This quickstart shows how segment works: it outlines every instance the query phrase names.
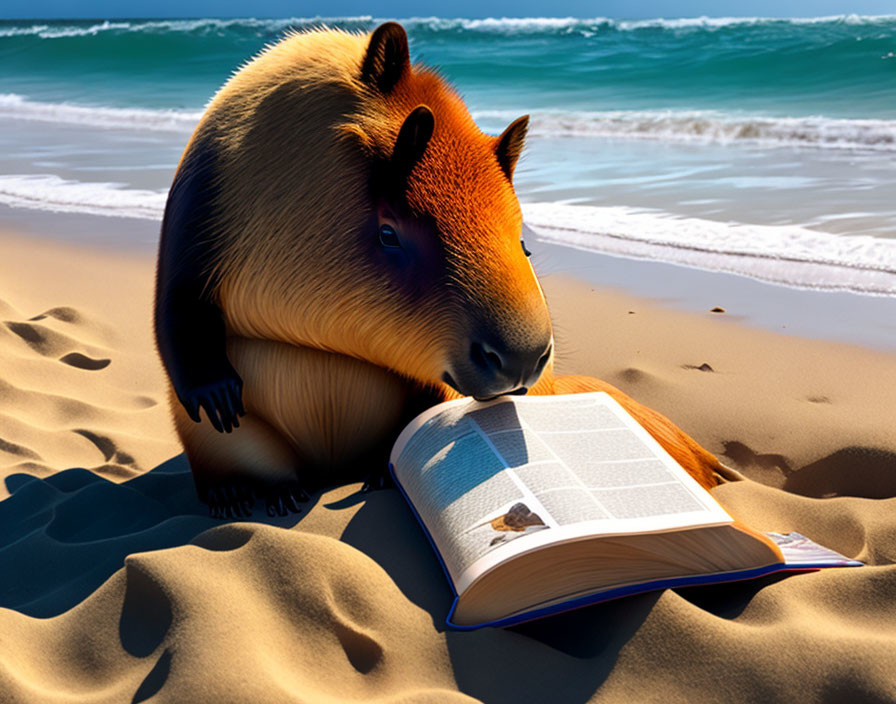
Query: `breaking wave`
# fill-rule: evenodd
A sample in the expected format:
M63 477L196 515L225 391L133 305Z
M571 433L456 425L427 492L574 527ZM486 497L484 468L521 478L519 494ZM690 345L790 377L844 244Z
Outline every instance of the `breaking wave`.
M795 117L736 116L710 111L614 111L608 112L532 111L530 134L537 137L626 138L708 143L749 143L767 146L777 146L896 151L896 120L856 119L840 119L817 116ZM190 133L203 113L196 110L164 110L145 108L92 107L72 104L33 101L16 94L0 94L0 118L91 126L108 129L128 129ZM492 110L474 112L474 117L485 125L506 123L519 116L515 111Z
M105 216L161 220L168 192L125 188L122 184L98 182L85 182L65 180L55 175L1 175L0 180L0 203L13 207L64 213L78 213Z
M774 117L729 115L713 111L620 111L598 112L532 111L530 134L540 137L609 137L716 143L749 143L771 146L806 147L847 149L896 150L896 120L860 119L841 119L818 116L800 117ZM508 122L519 115L515 111L481 111L475 114L476 119Z
M113 129L131 129L161 131L190 132L194 129L203 111L162 110L142 108L93 107L64 103L55 103L32 101L16 94L0 94L0 117L45 122L82 125Z
M441 32L461 31L508 34L582 34L587 37L601 31L634 31L648 29L673 30L717 30L730 27L772 27L828 24L849 26L896 25L896 15L864 15L849 14L804 18L732 17L661 18L635 20L617 20L604 17L586 18L556 17L457 19L433 17L413 17L400 20L409 30ZM365 15L350 17L299 17L272 19L242 18L227 19L213 18L170 20L83 21L22 24L8 21L0 24L0 37L35 36L46 39L133 33L176 33L199 34L247 31L270 34L324 24L368 30L385 19Z
M663 261L714 271L724 271L796 287L850 291L881 295L896 295L896 240L863 236L840 236L796 226L764 226L679 217L666 212L617 207L603 207L547 203L523 203L524 220L537 237L556 244L615 255ZM56 212L160 220L164 210L167 192L124 188L121 184L65 180L55 175L0 176L0 203L10 206Z
M603 207L545 203L523 204L524 219L528 227L544 240L567 246L621 256L662 261L714 271L733 273L793 287L827 290L842 290L875 295L896 295L896 240L859 235L851 236L835 235L798 226L765 226L679 217L666 212L619 207Z

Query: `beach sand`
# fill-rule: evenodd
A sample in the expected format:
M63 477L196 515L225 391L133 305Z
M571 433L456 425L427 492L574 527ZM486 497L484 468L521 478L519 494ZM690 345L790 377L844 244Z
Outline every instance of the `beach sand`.
M720 302L707 293L704 312L681 312L659 303L556 275L543 279L556 327L559 371L598 375L669 416L748 479L719 486L713 494L735 517L758 530L796 530L869 566L642 595L507 629L457 633L443 628L450 593L430 548L402 499L393 489L361 495L357 484L324 491L299 516L238 522L214 521L195 497L191 477L168 418L164 376L151 339L151 307L154 261L146 254L108 254L6 233L0 236L0 587L0 702L338 702L351 700L403 702L772 701L896 701L896 383L896 355L840 343L789 336L740 324L737 311L710 313Z

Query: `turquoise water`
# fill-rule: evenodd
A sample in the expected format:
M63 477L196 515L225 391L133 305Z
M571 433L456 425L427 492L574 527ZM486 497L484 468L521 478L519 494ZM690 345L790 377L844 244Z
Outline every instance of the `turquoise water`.
M896 100L896 17L799 21L777 20L716 21L502 20L405 20L415 57L438 67L461 88L473 109L658 110L729 110L779 116L822 115L843 118L892 118ZM244 60L288 31L322 23L308 20L181 20L171 21L0 23L0 83L5 91L41 101L66 101L107 106L194 109L202 107L216 89ZM374 19L328 21L345 29L370 31L377 23Z
M404 20L414 58L436 67L460 90L482 128L495 134L519 114L532 114L530 141L515 182L530 223L557 241L611 251L603 237L626 244L616 253L732 270L794 284L896 293L896 123L896 17L847 17L791 20L725 19L613 21L604 19ZM227 77L251 56L289 31L323 23L319 20L0 21L0 201L1 207L157 219L180 152L206 103ZM846 276L815 272L798 277L780 271L779 262L796 260L849 269ZM327 25L368 32L381 20L358 18L327 21ZM760 272L730 257L769 260L775 265ZM683 250L708 253L697 262Z

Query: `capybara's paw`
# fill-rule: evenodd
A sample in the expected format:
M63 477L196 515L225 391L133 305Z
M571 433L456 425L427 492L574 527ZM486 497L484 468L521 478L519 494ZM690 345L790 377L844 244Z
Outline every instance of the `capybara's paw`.
M204 499L208 506L210 515L215 518L243 518L251 516L252 508L254 504L254 498L252 490L246 485L219 485L208 490Z
M266 486L260 491L266 502L266 511L268 516L285 516L289 513L298 513L302 511L300 504L307 502L310 497L297 481L290 481Z
M191 419L195 422L201 422L199 411L204 410L212 425L218 432L229 433L235 428L239 427L239 417L245 415L242 397L242 379L234 372L222 372L218 380L201 384L176 384L175 390L180 401Z

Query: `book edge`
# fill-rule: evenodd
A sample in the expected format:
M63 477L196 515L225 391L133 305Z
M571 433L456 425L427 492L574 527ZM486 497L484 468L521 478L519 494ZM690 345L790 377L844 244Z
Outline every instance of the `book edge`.
M861 566L861 562L839 565L817 563L813 564L789 565L785 563L775 563L770 565L738 571L670 578L612 588L549 606L535 609L490 621L473 624L459 624L452 621L459 603L459 598L456 594L446 619L448 629L459 631L470 631L488 627L507 627L578 609L587 606L599 604L634 595L671 588L708 585L751 580L771 574L782 572L811 572L832 567L848 567Z

